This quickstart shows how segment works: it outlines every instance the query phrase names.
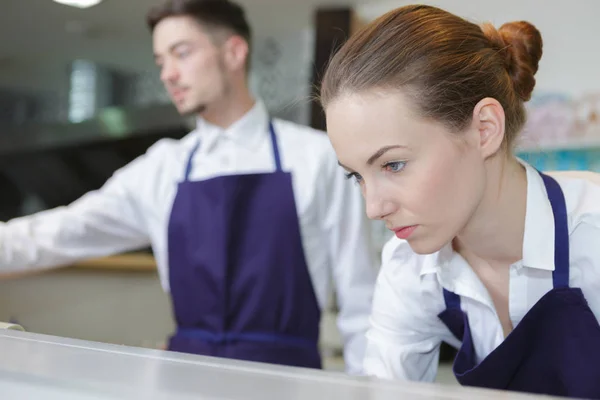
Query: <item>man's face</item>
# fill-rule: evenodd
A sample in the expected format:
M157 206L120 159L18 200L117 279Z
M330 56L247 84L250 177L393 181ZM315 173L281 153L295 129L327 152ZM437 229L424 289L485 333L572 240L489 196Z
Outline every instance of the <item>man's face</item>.
M161 79L173 102L180 114L198 113L203 111L206 107L222 98L228 89L228 73L225 59L224 46L216 44L214 38L206 31L193 18L186 16L174 16L165 18L156 25L153 34L153 44L155 60L161 71Z

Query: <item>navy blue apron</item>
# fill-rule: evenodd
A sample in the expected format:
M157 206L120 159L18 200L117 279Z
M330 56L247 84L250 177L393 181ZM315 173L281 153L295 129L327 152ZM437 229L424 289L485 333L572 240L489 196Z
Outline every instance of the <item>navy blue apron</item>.
M554 215L555 229L555 269L553 273L553 288L534 305L504 341L478 365L467 315L460 308L460 296L444 290L446 309L438 316L462 343L454 362L453 371L458 381L463 385L559 396L600 399L600 325L589 307L581 289L569 287L569 237L565 199L559 184L551 177L542 174Z
M195 182L189 180L193 157L199 147L199 142L189 156L185 171L185 180L179 183L168 226L168 253L170 286L177 331L169 340L169 350L210 356L312 368L321 368L321 360L318 348L320 309L314 291L304 255L292 184L292 175L282 170L277 139L272 123L268 123L276 168L275 172L222 176Z

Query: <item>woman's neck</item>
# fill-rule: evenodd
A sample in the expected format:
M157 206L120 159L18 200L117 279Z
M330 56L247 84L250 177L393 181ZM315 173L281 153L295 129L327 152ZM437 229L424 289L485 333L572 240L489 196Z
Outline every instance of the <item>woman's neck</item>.
M482 261L491 266L499 265L504 266L512 264L522 259L527 199L527 179L525 167L512 157L507 159L503 156L498 156L488 161L487 184L482 202L469 222L453 242L454 249L473 265L471 260L475 259Z

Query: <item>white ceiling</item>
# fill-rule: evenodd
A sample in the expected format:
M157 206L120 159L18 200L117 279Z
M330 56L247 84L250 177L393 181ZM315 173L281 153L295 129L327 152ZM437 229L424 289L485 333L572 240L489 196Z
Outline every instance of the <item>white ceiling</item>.
M52 90L62 86L67 73L67 64L74 59L81 58L112 65L126 71L141 71L153 68L150 36L145 25L145 14L158 0L105 0L100 4L88 9L79 9L58 4L50 0L1 0L2 8L0 15L0 86L28 89L41 89ZM245 7L256 37L310 26L314 8L325 5L342 5L358 2L350 0L239 0Z

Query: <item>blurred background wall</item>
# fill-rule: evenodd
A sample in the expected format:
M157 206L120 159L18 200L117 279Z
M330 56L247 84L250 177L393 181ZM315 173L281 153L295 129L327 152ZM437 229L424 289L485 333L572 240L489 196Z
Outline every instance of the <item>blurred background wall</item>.
M181 137L193 128L191 121L180 118L169 103L153 61L150 35L145 26L144 15L155 0L107 0L86 10L60 5L50 0L3 0L0 15L0 221L71 202L85 192L99 187L117 169L144 152L146 148L161 137ZM540 169L586 169L600 171L600 55L598 49L600 2L587 0L551 3L543 0L442 0L429 2L477 22L490 21L498 26L507 21L527 19L541 30L545 44L533 100L528 104L530 118L517 152ZM160 346L172 328L169 298L161 292L150 252L102 260L96 260L51 272L23 276L5 275L0 282L0 320L14 320L37 332L141 346ZM263 98L273 115L304 124L325 128L321 110L311 99L323 68L332 51L356 29L385 12L410 2L374 0L239 0L246 8L254 33L251 78L252 91ZM335 304L334 300L323 321L323 347L328 354L339 354L341 345L335 326ZM374 223L373 239L378 247L390 236Z

